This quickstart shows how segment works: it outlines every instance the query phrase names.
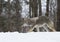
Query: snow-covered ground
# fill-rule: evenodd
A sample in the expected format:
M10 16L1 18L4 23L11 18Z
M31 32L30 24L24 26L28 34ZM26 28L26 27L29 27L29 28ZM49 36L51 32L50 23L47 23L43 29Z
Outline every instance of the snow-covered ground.
M32 33L34 32L28 33L20 33L16 32L12 33L8 32L9 33L0 33L0 42L60 42L60 33L55 32L53 33L46 32L42 33L43 32L38 33L40 32Z

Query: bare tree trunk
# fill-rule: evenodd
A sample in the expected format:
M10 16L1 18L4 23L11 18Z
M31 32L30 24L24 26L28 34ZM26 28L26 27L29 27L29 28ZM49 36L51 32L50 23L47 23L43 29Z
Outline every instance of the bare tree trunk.
M32 16L31 15L31 10L32 12L31 8L32 10L31 4L32 6L32 2L31 1L33 0L29 0L29 15L30 19Z
M21 26L20 28L21 24L21 13L19 13L19 8L20 10L21 12L21 8L20 4L19 0L15 0L16 2L15 9L16 7L16 17L17 21L16 19L16 25L17 31L21 32ZM19 7L19 6L20 6L20 7Z
M43 15L42 14L42 11L41 0L38 0L39 8L39 16Z
M0 0L0 16L2 12L2 0Z
M46 14L44 15L49 16L49 0L47 0L46 10Z
M7 31L11 31L12 30L11 25L11 13L10 12L11 8L10 4L10 0L8 0L7 6L8 12L7 16L8 15L7 27Z
M32 17L37 17L38 7L37 0L32 0Z
M59 31L60 31L60 0L57 0L57 19L56 26L57 24L56 30Z

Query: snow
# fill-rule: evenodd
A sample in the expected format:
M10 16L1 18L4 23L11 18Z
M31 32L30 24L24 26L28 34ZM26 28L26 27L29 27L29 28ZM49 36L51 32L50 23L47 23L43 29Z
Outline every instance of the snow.
M28 33L20 33L16 32L10 33L11 32L6 33L2 33L4 32L0 33L0 42L60 42L60 38L59 40L60 36L60 33L56 32L52 33L54 32L50 33L52 32L48 33L50 32L43 32L45 33L40 32L39 34L39 32L35 32L34 34L34 32Z

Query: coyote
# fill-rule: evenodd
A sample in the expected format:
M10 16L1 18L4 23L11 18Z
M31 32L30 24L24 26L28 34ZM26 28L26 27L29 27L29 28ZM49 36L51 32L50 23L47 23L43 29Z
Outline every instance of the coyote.
M44 31L48 32L52 32L51 31L55 32L57 30L55 30L53 21L48 18L49 17L44 16L40 16L40 17L31 18L30 20L36 23L34 24L33 24L32 28L29 29L28 32L33 32L31 31L38 32L46 32Z

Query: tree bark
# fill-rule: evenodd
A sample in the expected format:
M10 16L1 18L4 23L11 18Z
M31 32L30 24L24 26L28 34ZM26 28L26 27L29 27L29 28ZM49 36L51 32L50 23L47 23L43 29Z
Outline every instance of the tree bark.
M57 0L57 19L56 26L57 24L56 30L59 31L60 31L60 0Z
M10 12L11 8L10 4L10 0L8 0L7 6L8 12L7 16L8 14L7 26L7 31L11 31L12 30L11 25L11 13Z
M49 0L47 0L46 11L46 12L45 16L49 16Z
M38 0L39 8L39 16L43 15L42 14L42 11L41 0Z
M21 32L21 26L20 28L21 24L21 13L20 14L19 9L21 11L21 8L19 0L15 0L16 2L15 9L16 7L16 25L17 31ZM19 6L20 6L20 7L19 8Z
M31 10L32 12L31 8L32 10L31 4L32 6L32 0L29 0L29 15L30 19L32 16L31 15Z
M37 17L38 7L37 0L32 0L32 17Z
M2 1L4 0L0 0L0 16L2 12L2 4L3 6Z

